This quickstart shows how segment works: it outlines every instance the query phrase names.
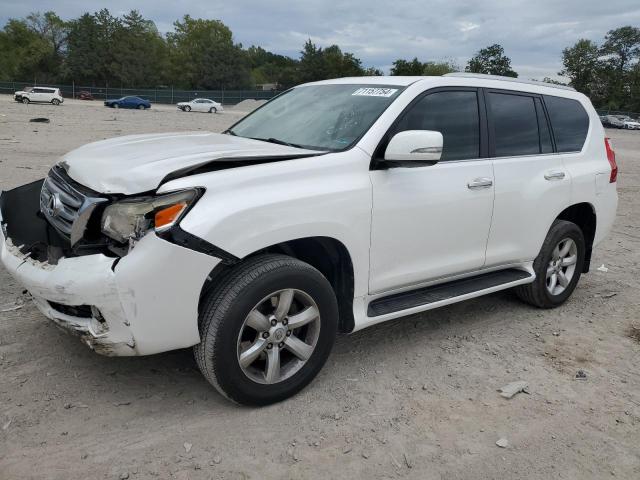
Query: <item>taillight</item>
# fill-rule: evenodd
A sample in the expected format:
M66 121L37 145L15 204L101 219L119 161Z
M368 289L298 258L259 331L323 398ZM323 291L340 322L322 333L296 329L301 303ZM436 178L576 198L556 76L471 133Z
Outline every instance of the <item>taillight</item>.
M615 183L617 180L618 169L615 156L615 152L612 147L611 141L609 138L605 138L605 146L608 160L611 167L610 183Z

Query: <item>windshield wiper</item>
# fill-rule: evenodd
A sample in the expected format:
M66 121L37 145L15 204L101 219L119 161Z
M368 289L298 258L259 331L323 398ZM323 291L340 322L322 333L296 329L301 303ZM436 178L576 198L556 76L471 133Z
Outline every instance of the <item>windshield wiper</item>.
M237 136L237 134L230 129L228 129L221 133L231 135L233 136Z
M271 143L288 146L296 148L306 148L301 145L284 141L273 137L265 138L267 139L263 138L249 137L253 139L266 142Z

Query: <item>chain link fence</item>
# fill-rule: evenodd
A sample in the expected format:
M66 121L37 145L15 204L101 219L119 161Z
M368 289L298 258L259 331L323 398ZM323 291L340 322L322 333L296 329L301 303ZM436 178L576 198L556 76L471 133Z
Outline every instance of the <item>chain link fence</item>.
M127 88L103 86L105 87L88 86L74 83L70 85L52 84L41 84L37 86L48 87L59 88L64 98L79 98L80 92L88 92L94 99L99 100L118 98L125 96L136 96L146 99L153 103L174 104L180 102L189 101L195 98L208 98L226 105L234 105L244 100L250 99L261 100L268 100L281 92L272 90L177 90L170 86L166 86L154 88ZM12 94L16 91L22 90L26 87L36 86L29 82L0 82L0 94Z

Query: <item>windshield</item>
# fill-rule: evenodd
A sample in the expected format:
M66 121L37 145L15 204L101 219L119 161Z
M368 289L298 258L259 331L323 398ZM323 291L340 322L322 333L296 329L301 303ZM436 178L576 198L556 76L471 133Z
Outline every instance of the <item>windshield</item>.
M388 106L394 101L404 88L398 86L346 85L311 85L294 88L277 97L233 126L228 132L234 135L318 150L340 151L348 148L361 137Z

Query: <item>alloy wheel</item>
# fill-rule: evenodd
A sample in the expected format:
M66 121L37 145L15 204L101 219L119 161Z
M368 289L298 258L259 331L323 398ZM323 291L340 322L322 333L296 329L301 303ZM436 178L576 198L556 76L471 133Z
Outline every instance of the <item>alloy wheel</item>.
M546 279L546 285L548 292L552 295L559 295L567 288L574 276L576 267L578 250L575 241L570 238L565 238L559 242L553 250L551 259L547 266Z
M316 302L305 292L295 289L285 289L273 293L262 299L250 312L245 319L239 333L237 344L237 359L244 374L253 381L263 384L272 384L281 382L291 377L305 365L315 350L320 331L320 313Z

